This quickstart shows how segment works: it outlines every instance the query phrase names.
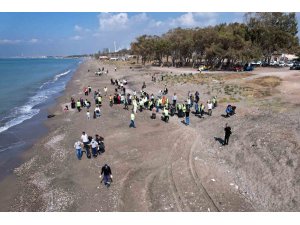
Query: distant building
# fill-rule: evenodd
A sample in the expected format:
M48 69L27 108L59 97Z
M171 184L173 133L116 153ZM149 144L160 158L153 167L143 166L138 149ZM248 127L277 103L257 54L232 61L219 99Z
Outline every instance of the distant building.
M274 62L278 62L282 61L284 62L293 60L298 58L297 56L293 54L279 53L274 53L271 57L271 63L272 61Z
M107 56L102 56L104 55L100 56L99 55L99 60L109 60L109 57Z

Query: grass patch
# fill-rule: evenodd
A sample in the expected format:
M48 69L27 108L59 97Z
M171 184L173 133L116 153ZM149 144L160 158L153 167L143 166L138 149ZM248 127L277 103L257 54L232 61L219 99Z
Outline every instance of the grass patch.
M250 83L252 83L256 85L259 85L263 87L275 88L275 87L279 86L282 80L278 77L274 76L266 76L264 77L257 78L255 79L250 81Z

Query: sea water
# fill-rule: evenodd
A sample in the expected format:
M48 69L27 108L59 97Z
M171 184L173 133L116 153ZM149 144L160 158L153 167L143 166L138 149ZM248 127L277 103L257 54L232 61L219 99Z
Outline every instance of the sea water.
M39 113L40 109L39 106L55 96L58 93L62 91L81 60L77 59L63 59L48 58L44 59L0 59L0 134L5 131L30 119ZM0 152L1 150L1 142L0 144Z
M21 165L24 159L22 153L36 142L40 138L47 133L47 128L42 124L47 118L47 108L51 105L55 103L55 99L60 96L69 80L76 69L83 59L48 59L0 59L0 182L17 167Z

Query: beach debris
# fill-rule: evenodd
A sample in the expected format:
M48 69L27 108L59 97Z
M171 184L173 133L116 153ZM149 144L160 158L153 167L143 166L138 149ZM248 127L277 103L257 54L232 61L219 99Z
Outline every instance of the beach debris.
M49 118L55 117L55 115L54 114L50 114L46 117Z
M97 186L97 190L98 189L101 187Z
M230 183L230 186L233 186L234 184L235 183Z
M208 212L210 212L210 208L208 208Z
M238 188L238 185L235 185L235 187L238 191L239 186Z
M216 180L215 179L211 179L211 181L215 182Z

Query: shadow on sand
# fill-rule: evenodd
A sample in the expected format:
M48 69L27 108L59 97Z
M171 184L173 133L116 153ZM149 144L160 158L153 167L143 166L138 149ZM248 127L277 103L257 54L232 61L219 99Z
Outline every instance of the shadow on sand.
M218 137L214 137L215 141L218 141L222 146L224 144L224 140L223 139Z

